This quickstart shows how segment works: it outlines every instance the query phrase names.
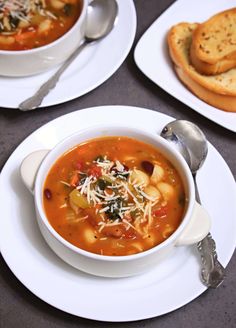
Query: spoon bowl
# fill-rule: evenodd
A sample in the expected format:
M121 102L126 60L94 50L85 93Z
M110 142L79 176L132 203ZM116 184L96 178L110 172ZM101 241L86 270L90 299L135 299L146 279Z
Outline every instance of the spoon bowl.
M93 0L88 7L87 14L87 19L85 29L85 38L87 42L91 42L96 41L108 35L112 29L118 17L118 6L116 1L112 0Z
M163 129L161 133L161 136L173 144L176 149L181 153L189 166L194 180L196 199L198 203L201 203L196 180L197 171L201 168L207 156L208 151L207 140L200 128L193 123L185 120L176 120L167 124ZM201 275L203 283L208 287L216 288L224 281L225 270L218 260L216 250L216 245L210 233L196 245L200 253L202 261L202 266Z
M200 169L204 162L207 156L208 148L207 144L207 140L205 136L201 130L194 123L184 120L178 120L171 122L165 126L161 133L161 136L166 139L175 143L182 155L185 159L189 166L192 173L196 173Z

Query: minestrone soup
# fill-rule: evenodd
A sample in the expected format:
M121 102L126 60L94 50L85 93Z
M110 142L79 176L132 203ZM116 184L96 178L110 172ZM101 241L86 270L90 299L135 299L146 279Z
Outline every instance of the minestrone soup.
M156 149L152 146L129 137L102 137L78 145L61 156L51 168L44 185L43 198L45 213L51 225L65 240L82 249L95 253L105 255L129 255L147 250L167 239L177 228L181 222L185 207L185 195L184 188L178 173L171 163Z
M83 0L0 0L0 50L26 50L36 48L48 44L57 39L67 32L74 24L80 15L82 8Z

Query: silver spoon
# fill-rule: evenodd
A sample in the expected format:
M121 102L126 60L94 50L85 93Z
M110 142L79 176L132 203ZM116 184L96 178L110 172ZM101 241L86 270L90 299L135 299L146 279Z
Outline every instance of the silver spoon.
M72 62L79 54L88 44L99 40L105 37L113 28L115 22L118 15L118 6L116 0L93 0L88 6L87 14L87 18L85 31L85 35L84 39L81 44L68 58L51 78L42 85L34 95L19 104L18 108L23 111L27 111L32 110L38 107L42 102L45 97L56 85L60 77L67 68Z
M207 141L205 136L201 130L194 124L185 120L176 120L166 125L161 132L161 136L171 142L175 146L185 159L191 170L195 185L196 199L199 203L201 203L196 181L196 174L203 164L206 158L208 150ZM210 233L196 245L200 253L202 262L202 267L201 274L203 283L208 287L216 288L223 282L225 274L225 270L218 260L216 250L216 245Z

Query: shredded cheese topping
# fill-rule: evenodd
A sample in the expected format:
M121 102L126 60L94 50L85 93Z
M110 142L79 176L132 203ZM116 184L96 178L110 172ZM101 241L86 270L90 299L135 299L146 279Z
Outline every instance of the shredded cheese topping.
M88 207L96 207L96 213L100 215L101 220L98 224L99 228L100 233L104 227L124 224L127 230L131 228L137 231L140 227L140 223L146 222L149 227L153 224L152 209L159 201L155 198L148 195L144 192L145 185L133 181L130 177L135 169L130 170L118 161L113 162L105 157L102 161L99 159L94 162L97 168L100 168L100 175L98 176L92 174L85 177L86 173L80 172L84 177L76 187L76 190L79 191L80 196L84 197L88 203Z
M43 16L49 17L53 19L57 19L57 17L47 9L45 0L2 0L0 4L0 32L7 32L16 30L17 27L20 21L27 23L30 23L33 16L36 14Z

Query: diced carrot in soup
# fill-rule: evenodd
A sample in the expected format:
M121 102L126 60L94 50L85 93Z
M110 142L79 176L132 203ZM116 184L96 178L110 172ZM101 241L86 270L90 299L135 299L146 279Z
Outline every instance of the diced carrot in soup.
M24 50L36 48L51 43L66 33L75 23L80 15L82 7L82 0L5 0L0 7L0 50Z
M132 138L124 137L105 137L94 139L78 145L61 156L51 168L45 182L43 197L45 213L51 225L61 236L72 244L80 248L97 254L121 256L138 253L149 249L165 240L177 229L182 220L185 209L185 194L184 187L178 172L173 166L157 149L152 146ZM152 179L153 170L145 170L146 166L154 167L158 162L158 179ZM50 190L50 197L46 196Z

